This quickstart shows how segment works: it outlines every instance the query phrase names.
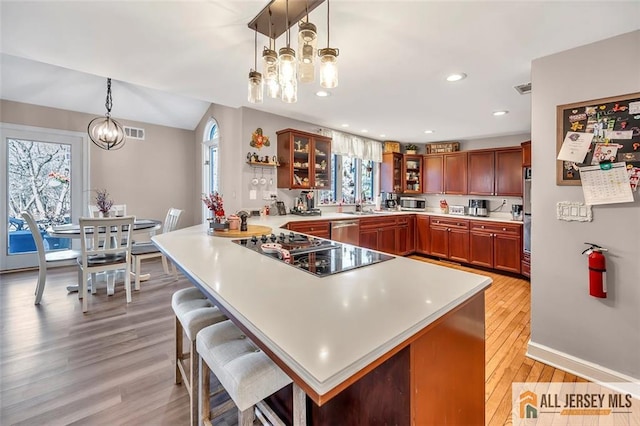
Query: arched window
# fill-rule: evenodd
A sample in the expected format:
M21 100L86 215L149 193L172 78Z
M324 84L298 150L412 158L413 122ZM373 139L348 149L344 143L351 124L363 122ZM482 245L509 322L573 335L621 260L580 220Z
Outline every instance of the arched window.
M219 126L217 122L214 118L210 118L205 127L203 137L203 193L220 192L221 185L220 184L220 139ZM203 217L208 217L206 206L203 209Z

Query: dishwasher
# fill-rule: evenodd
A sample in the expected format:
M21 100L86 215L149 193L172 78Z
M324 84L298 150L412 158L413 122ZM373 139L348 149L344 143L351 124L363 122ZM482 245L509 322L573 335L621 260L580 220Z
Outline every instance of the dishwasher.
M359 220L343 220L339 221L331 222L331 240L348 244L355 245L359 245Z

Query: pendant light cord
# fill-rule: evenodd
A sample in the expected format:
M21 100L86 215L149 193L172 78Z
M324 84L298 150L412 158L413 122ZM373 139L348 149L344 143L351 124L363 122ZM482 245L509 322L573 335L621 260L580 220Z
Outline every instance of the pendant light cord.
M286 23L287 29L286 40L287 48L291 47L290 46L290 31L289 12L289 0L286 0Z
M254 71L257 71L257 23L254 29Z
M330 38L329 40L330 32L330 0L327 0L327 47L330 47Z
M273 33L272 16L272 12L270 8L269 9L269 49L271 50L275 50L275 38L272 37Z
M110 118L110 113L112 108L112 104L111 83L111 78L107 78L107 93L105 105L107 111L106 116Z

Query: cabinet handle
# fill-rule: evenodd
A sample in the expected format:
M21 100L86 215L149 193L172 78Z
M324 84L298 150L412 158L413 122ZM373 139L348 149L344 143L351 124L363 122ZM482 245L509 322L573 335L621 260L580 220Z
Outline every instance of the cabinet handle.
M485 226L483 225L482 224L481 229L485 229Z
M502 228L503 231L506 231L506 228Z

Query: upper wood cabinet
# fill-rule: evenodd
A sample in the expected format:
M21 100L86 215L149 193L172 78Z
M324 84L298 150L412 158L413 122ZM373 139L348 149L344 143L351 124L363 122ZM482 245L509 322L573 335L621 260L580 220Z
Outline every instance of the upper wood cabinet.
M520 147L512 148L499 149L495 151L495 195L502 196L512 196L521 197L523 193L522 149Z
M444 193L449 194L458 194L462 195L467 194L467 152L443 153L444 171Z
M277 175L277 182L278 188L299 189L331 189L331 139L323 136L291 129L285 129L277 132L277 151L280 164Z
M472 151L468 153L468 194L475 195L495 195L495 190L494 184L495 178L495 155L494 150Z
M522 151L522 167L530 167L532 166L531 155L531 141L528 141L521 143Z
M403 188L402 184L404 179L403 172L403 154L399 153L390 152L383 154L383 161L381 165L381 192L398 193L402 192Z
M425 193L440 194L444 193L444 169L443 154L432 154L430 155L425 155L423 159L423 184Z
M518 147L471 151L468 152L468 194L473 195L508 196L522 196L522 149Z
M403 175L402 177L403 185L402 189L404 193L422 193L423 161L421 155L404 155L403 168Z

